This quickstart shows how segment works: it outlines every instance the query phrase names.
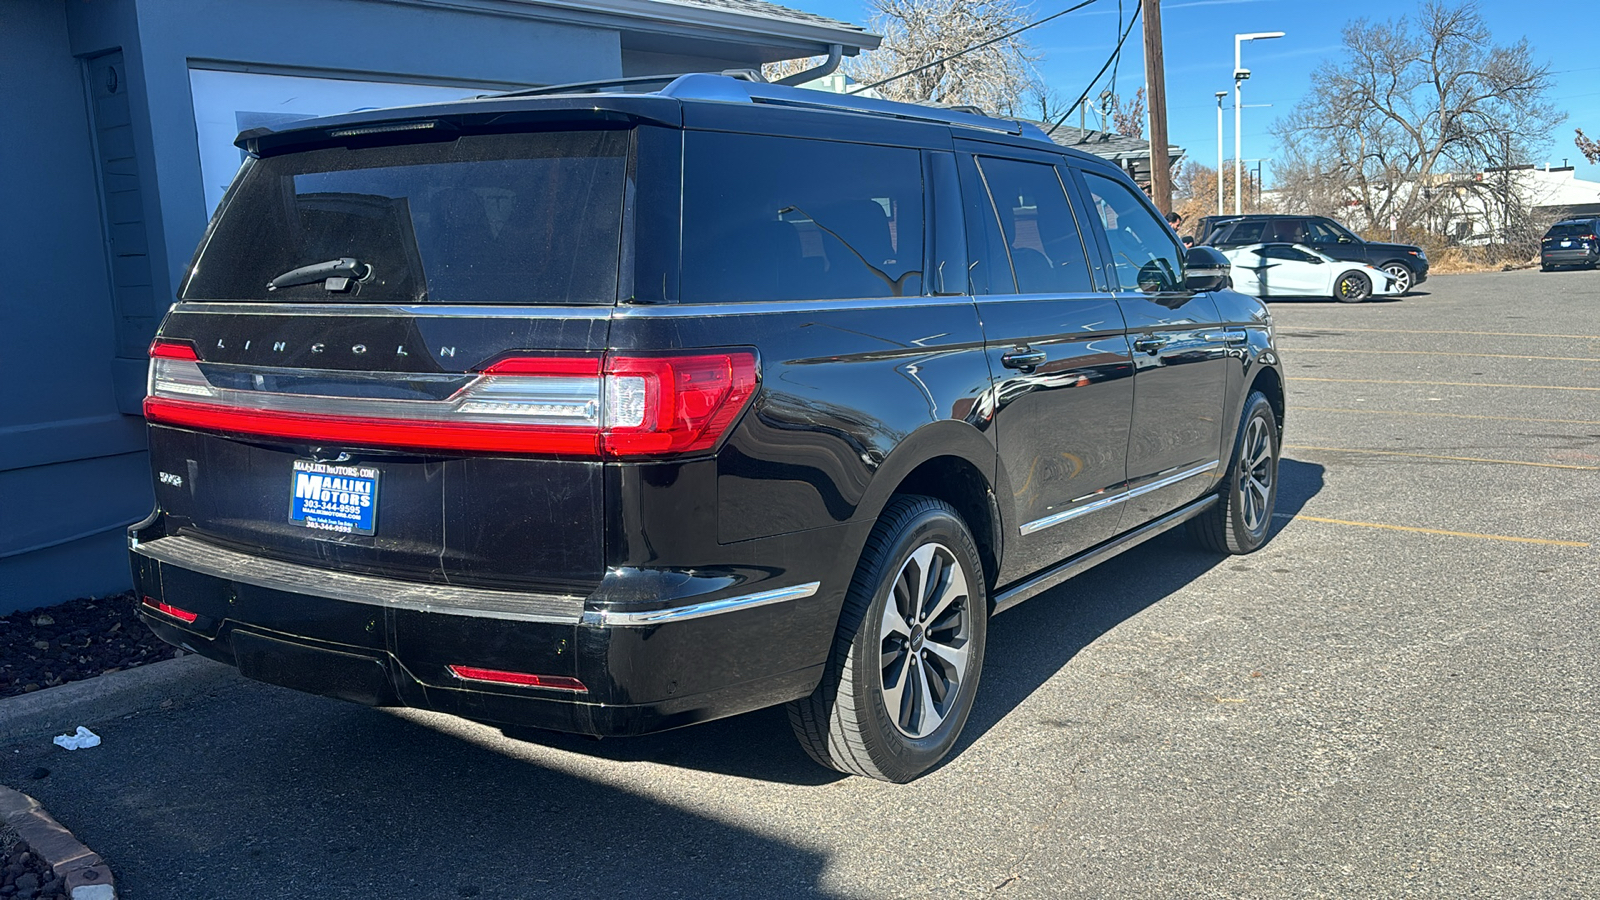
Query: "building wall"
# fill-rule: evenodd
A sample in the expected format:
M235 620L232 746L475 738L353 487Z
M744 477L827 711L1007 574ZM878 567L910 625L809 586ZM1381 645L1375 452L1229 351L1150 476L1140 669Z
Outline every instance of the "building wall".
M0 329L5 349L0 359L6 387L0 393L0 612L57 602L65 597L122 590L128 580L122 529L148 511L153 503L147 477L143 479L143 420L119 412L113 389L115 342L110 294L110 278L82 69L70 50L66 3L26 1L6 3L0 14L0 162L0 184L6 212L0 222Z
M7 386L0 398L0 613L123 590L129 585L124 529L153 506L140 406L146 365L143 350L174 295L208 219L189 78L191 67L495 89L624 75L620 33L612 29L570 25L465 8L351 0L6 0L0 20L0 186L11 214L0 218L0 330L7 338L0 364ZM113 77L127 104L105 103L109 53L121 53L121 70ZM636 71L693 59L640 57L628 66Z

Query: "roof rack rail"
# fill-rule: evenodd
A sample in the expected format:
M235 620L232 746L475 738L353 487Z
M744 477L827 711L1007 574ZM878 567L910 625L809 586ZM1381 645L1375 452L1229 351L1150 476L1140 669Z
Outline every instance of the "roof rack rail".
M718 73L677 73L616 78L553 85L480 95L476 99L484 99L578 93L598 93L630 89L645 93L669 85L678 79L690 75L711 75L764 84L766 80L757 69L737 68L724 70Z
M1049 143L1040 130L1020 122L992 117L970 107L938 107L777 85L760 82L735 84L710 73L690 73L676 79L660 91L661 95L681 99L729 102L748 102L800 108L838 111L944 124L1039 139Z

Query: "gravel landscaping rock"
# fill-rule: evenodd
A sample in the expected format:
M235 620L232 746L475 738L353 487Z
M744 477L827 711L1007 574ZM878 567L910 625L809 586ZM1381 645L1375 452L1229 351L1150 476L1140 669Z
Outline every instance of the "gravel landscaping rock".
M134 593L130 592L104 598L85 598L49 607L16 612L0 618L0 699L182 655L180 651L161 641L136 617ZM0 891L0 899L11 897Z
M67 900L66 884L22 841L17 838L13 830L0 825L0 898L7 900Z

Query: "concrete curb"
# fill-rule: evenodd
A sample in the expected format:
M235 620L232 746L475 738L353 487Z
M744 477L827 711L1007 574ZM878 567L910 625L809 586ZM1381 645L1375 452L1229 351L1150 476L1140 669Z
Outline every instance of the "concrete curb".
M64 884L72 900L115 900L117 895L111 870L99 856L81 843L52 817L32 797L0 785L0 820L13 828L30 849L45 861Z
M44 735L72 733L77 725L87 725L158 707L165 701L178 701L243 679L235 669L193 654L0 700L0 745Z

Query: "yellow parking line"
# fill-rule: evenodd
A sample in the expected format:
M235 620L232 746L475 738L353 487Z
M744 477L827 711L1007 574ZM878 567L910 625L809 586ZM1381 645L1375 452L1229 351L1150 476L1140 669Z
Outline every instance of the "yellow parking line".
M1581 548L1592 546L1588 542L1569 541L1453 531L1409 526L1354 521L1303 515L1275 514L1275 518L1299 520L1321 523L1448 536L1480 539L1506 542L1525 543Z
M1284 444L1282 449L1408 457L1413 458L1487 463L1574 470L1600 471L1600 466L1589 465L1545 463L1488 458L1423 454L1377 449L1363 449Z
M1487 388L1543 389L1600 392L1600 386L1561 386L1471 382L1452 382L1408 380L1356 379L1301 376L1292 376L1287 380L1341 383L1398 384L1441 386L1455 386Z
M1563 357L1508 354L1472 353L1445 351L1353 349L1343 348L1315 348L1291 347L1288 352L1291 356L1306 353L1316 353L1320 352L1335 353L1397 355L1436 355L1440 356L1509 359L1548 361L1565 361L1600 362L1600 358L1586 357Z
M1418 334L1469 335L1507 337L1549 338L1583 340L1600 340L1600 335L1582 335L1527 333L1488 332L1476 331L1384 329L1378 328L1350 328L1339 326L1330 326L1322 329L1312 326L1293 326L1280 324L1279 331L1291 331L1297 328L1328 331L1366 333Z
M1473 414L1454 414L1450 413L1352 408L1330 408L1295 405L1293 411L1318 411L1344 413L1375 414L1422 417L1444 417L1477 420L1512 421L1521 422L1559 424L1572 424L1588 426L1600 426L1600 421L1564 419L1496 416Z

